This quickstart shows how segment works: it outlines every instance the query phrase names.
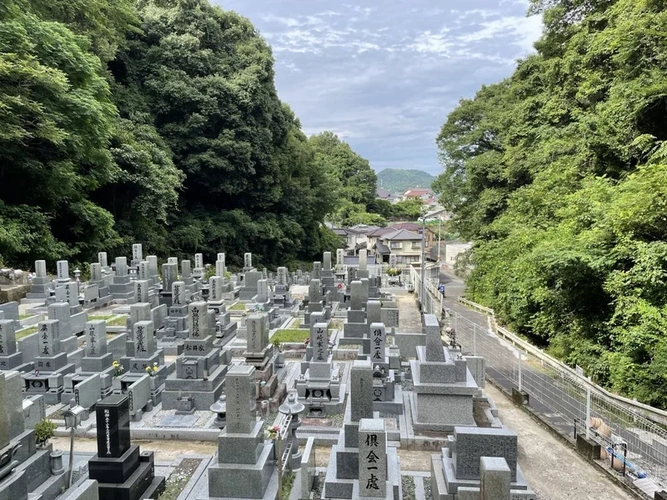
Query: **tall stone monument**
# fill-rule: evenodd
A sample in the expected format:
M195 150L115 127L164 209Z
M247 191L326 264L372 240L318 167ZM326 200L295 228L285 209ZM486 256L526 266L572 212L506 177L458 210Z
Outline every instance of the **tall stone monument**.
M218 447L217 462L208 468L208 498L240 498L273 499L277 496L278 480L273 458L273 444L269 441L265 441L262 430L263 422L255 418L255 368L247 365L235 365L228 371L226 385L227 423L218 438Z

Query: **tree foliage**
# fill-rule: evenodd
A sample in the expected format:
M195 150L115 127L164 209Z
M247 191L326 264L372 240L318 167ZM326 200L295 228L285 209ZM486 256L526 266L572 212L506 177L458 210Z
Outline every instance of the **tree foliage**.
M463 100L443 125L437 141L444 170L434 185L446 207L456 213L457 231L474 241L473 268L468 284L471 297L495 308L502 320L571 364L579 364L602 383L629 396L663 407L667 406L667 340L667 157L667 113L667 12L661 2L652 0L533 0L533 10L544 14L545 31L536 45L537 53L521 61L510 79L481 89L473 99Z
M203 251L210 260L220 250L238 260L244 251L253 251L265 265L308 259L340 245L335 235L323 227L324 215L337 211L342 194L363 207L375 196L375 177L367 162L347 148L345 161L323 161L312 141L304 135L297 117L275 92L272 51L246 18L210 5L206 0L8 0L0 5L0 152L0 259L11 265L30 265L34 259L46 258L51 264L60 257L82 262L93 259L98 250L127 253L132 242L142 242L147 252L184 256ZM367 184L360 190L351 189L354 183Z

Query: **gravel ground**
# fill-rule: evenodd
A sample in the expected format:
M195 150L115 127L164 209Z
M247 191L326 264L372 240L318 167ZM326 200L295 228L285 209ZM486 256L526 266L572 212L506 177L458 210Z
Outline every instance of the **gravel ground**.
M211 455L217 451L217 442L209 442L175 441L164 440L154 441L133 439L131 444L137 444L141 446L142 451L154 451L156 455L156 462L171 462L184 455ZM75 452L86 452L97 453L97 443L95 439L77 437L75 440ZM54 449L63 450L69 450L69 437L57 437L50 440L53 444Z
M403 333L416 333L421 332L422 328L421 321L421 316L419 312L414 294L408 294L396 297L399 311L399 331Z

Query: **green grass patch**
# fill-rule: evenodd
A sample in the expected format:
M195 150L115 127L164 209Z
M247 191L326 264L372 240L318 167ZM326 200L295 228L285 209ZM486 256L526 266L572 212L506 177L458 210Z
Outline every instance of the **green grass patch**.
M232 311L245 311L246 309L246 307L245 303L239 302L238 302L227 308L227 310Z
M35 314L20 314L19 316L19 320L22 320L27 319L31 317L35 316Z
M114 319L106 320L107 322L107 326L126 326L127 317L124 315L120 315L122 316L115 317Z
M28 328L20 331L17 331L15 336L16 340L20 339L37 332L38 330L38 326L32 326Z
M308 338L310 334L309 330L305 329L285 329L283 330L277 330L274 334L270 339L271 343L300 342L304 342Z
M118 315L89 315L88 318L89 321L100 320L107 321L112 318L114 318Z

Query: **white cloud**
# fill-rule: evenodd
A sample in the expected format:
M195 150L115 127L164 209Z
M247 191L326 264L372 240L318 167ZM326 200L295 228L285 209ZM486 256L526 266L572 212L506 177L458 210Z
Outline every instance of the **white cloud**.
M524 17L528 0L469 0L465 2L436 0L366 0L362 2L338 4L323 0L211 0L225 3L223 8L236 10L250 18L271 45L276 63L276 86L280 95L294 110L308 134L331 130L350 143L355 150L369 159L376 168L397 167L422 168L433 173L439 172L435 139L448 114L462 98L472 97L482 85L497 82L511 74L515 61L533 50L532 45L541 33L540 19Z
M512 43L520 47L523 51L528 52L533 50L532 44L540 37L542 27L540 18L536 16L528 17L508 16L497 19L480 23L481 29L461 36L459 39L465 42L474 42L488 40L492 40L503 36L512 35L516 38Z

